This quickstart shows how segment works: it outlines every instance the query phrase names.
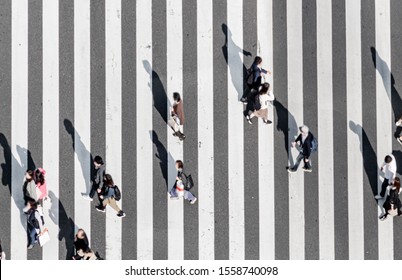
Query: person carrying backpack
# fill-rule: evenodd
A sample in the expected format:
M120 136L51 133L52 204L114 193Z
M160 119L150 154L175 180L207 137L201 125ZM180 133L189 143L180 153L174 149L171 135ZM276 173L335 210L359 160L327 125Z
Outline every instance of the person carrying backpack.
M262 83L262 76L265 74L271 74L271 72L262 68L262 58L258 56L256 56L253 63L249 69L247 70L246 77L246 83L249 90L244 92L243 96L240 100L241 102L246 103L247 103L249 98L251 98L254 92L258 91Z
M105 184L105 190L104 194L100 195L100 197L103 201L103 205L96 206L96 209L101 212L105 212L106 205L110 205L117 213L117 217L122 218L126 216L125 212L122 211L117 204L116 201L119 201L121 198L121 193L119 189L114 183L111 175L109 174L105 174L104 178Z
M27 218L27 230L28 242L27 249L32 249L34 246L38 241L39 236L48 230L44 227L44 226L40 215L37 209L37 202L33 200L29 200L27 205L24 209L25 214L26 212Z
M317 151L318 143L317 141L306 125L301 125L303 126L299 127L300 133L299 135L292 144L292 148L295 148L297 142L300 147L300 153L296 159L296 161L293 167L289 167L288 170L289 173L293 173L296 172L302 159L304 161L304 165L303 170L306 172L312 172L311 162L310 161L310 157L311 153Z
M248 102L247 107L250 108L246 110L246 118L249 124L252 124L252 119L253 117L257 117L262 118L264 123L266 124L270 124L273 122L269 120L268 119L268 105L269 101L273 101L274 97L270 90L270 84L268 83L264 83L258 93L254 97L254 102L250 104Z
M183 198L187 200L192 204L194 204L197 200L197 199L189 190L194 186L193 181L191 175L186 175L183 171L184 164L181 160L177 160L176 163L177 175L175 183L171 190L169 191L170 197L170 199L174 200L178 200L181 197L185 197Z

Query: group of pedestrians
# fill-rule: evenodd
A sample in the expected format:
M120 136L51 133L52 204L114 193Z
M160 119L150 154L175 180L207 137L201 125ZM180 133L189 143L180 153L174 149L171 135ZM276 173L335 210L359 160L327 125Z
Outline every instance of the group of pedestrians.
M374 197L378 200L379 205L382 206L382 212L379 218L383 222L389 215L394 216L400 216L402 213L402 205L401 201L399 197L400 190L400 178L396 177L397 167L396 161L395 157L391 154L385 156L384 162L380 168L384 179L383 180L380 193Z
M100 203L95 207L97 211L101 212L105 212L106 206L108 205L114 209L117 213L117 217L122 218L126 216L125 212L121 210L117 203L121 198L121 193L119 188L115 184L111 175L106 173L106 164L100 155L95 156L93 161L94 167L96 171L94 176L89 194L82 194L83 198L92 202L96 193Z
M44 203L48 198L48 193L46 181L45 176L46 172L43 168L39 168L34 171L30 169L26 170L23 187L23 191L24 205L23 211L26 215L27 219L27 235L28 243L27 248L32 249L38 242L41 236L47 233L47 228L43 225L45 225L43 214L43 209Z
M262 68L262 57L256 56L253 63L249 69L247 70L247 74L245 78L247 87L244 91L242 98L239 100L244 103L246 106L244 113L249 124L252 124L253 117L262 118L265 124L270 124L273 122L268 119L268 106L269 102L274 100L275 98L272 92L270 84L267 82L263 82L265 74L271 74L271 72Z

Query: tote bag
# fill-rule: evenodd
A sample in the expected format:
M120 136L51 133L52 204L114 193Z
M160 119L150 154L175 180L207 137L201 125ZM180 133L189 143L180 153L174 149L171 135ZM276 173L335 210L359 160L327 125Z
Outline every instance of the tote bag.
M43 246L44 245L51 240L50 239L50 238L48 230L46 230L43 234L39 236L39 243L42 248Z

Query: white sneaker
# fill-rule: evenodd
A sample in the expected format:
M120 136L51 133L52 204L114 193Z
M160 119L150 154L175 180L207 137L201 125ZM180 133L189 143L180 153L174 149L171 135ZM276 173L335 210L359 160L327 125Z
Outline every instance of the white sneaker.
M194 200L190 201L190 204L195 204L195 203L197 200L197 198L194 198Z
M375 196L376 199L382 199L383 197L382 196L378 194L378 195Z
M93 198L92 198L85 194L82 194L82 196L85 200L92 201L93 201Z
M402 146L402 141L398 136L397 140Z
M394 124L397 126L402 126L402 118L401 118Z

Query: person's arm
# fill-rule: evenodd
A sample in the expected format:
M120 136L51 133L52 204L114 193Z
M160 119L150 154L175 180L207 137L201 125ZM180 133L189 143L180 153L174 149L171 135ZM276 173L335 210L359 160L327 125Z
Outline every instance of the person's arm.
M103 164L102 166L100 166L97 173L97 177L96 181L99 181L97 182L98 186L98 189L99 191L103 188L104 184L105 167Z

